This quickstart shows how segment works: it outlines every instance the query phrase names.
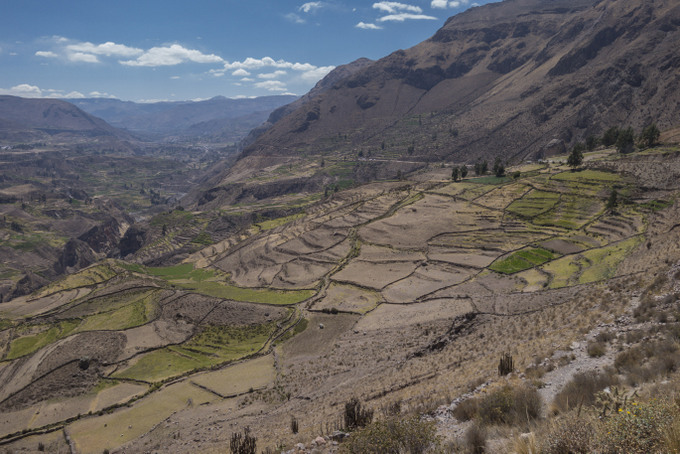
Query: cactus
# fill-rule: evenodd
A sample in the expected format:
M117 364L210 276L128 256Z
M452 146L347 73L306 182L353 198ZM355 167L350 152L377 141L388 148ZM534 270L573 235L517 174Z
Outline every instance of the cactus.
M510 373L514 370L514 363L512 355L506 353L501 356L498 368L499 375L502 376L508 375Z

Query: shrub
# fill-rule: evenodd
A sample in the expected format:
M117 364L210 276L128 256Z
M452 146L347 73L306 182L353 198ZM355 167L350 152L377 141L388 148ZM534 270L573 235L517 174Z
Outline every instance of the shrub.
M598 452L605 454L622 453L637 454L668 451L661 451L664 441L664 432L673 420L674 412L670 405L660 402L653 402L646 404L638 404L634 402L627 408L620 408L610 417L606 419L598 433L597 442Z
M436 434L436 423L432 421L422 421L419 417L415 416L407 419L402 419L398 417L392 417L369 424L364 428L352 433L348 440L342 445L340 452L350 454L362 454L405 453L418 454L435 451L440 447L440 441Z
M589 342L587 346L587 352L590 357L599 357L603 356L606 352L606 346L604 343L595 341L597 342Z
M565 411L575 408L582 405L590 406L594 404L596 400L595 394L607 387L618 383L616 376L610 373L601 373L590 371L577 374L564 387L555 397L553 404L556 410Z
M478 414L482 423L497 423L520 424L527 423L539 417L541 408L541 399L536 388L528 385L524 385L514 388L509 385L505 385L480 399L479 403Z
M299 425L298 420L294 417L296 416L291 416L291 430L293 434L297 434L299 430Z
M479 403L478 399L474 398L469 398L459 403L454 409L453 412L454 417L460 421L464 422L472 419L476 417L478 413L479 407Z
M556 420L542 444L540 452L547 454L587 454L591 452L590 446L595 434L593 422L580 418L575 418L570 417Z
M371 410L363 409L360 402L357 398L353 398L345 404L344 420L346 429L350 430L366 426L372 422L374 412Z
M478 424L474 424L466 431L465 436L465 443L468 451L472 454L483 454L486 450L486 442L487 436L486 429L482 426Z

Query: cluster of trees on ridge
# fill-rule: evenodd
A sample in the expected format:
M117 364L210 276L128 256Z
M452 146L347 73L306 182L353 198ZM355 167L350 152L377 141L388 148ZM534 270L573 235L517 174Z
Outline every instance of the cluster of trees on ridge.
M618 152L623 153L629 153L635 151L636 146L641 149L653 147L659 144L660 131L656 125L653 123L643 129L637 137L632 127L623 128L613 127L609 128L601 138L594 136L589 136L585 143L579 142L575 144L567 160L567 165L575 169L581 165L583 161L583 151L593 151L600 144L606 147L615 146Z

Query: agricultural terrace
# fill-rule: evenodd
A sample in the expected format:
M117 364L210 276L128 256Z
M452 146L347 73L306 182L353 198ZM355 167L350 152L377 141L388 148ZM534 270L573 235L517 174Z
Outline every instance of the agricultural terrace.
M314 394L291 381L342 344L348 353L361 344L379 348L382 335L397 336L436 321L457 319L470 313L504 315L539 309L567 297L568 288L620 276L627 257L640 251L650 228L661 229L667 212L674 207L673 194L657 193L645 200L634 181L615 173L591 168L576 172L544 165L529 165L517 178L471 177L459 183L421 175L419 183L404 181L378 183L337 192L306 208L302 213L262 222L192 253L183 263L163 268L110 260L77 272L32 295L4 303L0 311L2 334L0 365L0 413L9 416L0 420L0 438L51 427L63 428L82 452L118 448L155 428L172 415L220 409L238 414L252 405L280 405L296 393ZM154 220L199 234L203 217L174 211ZM338 374L337 386L354 375L353 360L331 364L324 360L318 374ZM606 206L613 190L620 195L616 206ZM409 338L429 338L416 330ZM348 337L361 336L361 343L348 342ZM325 384L317 375L313 387ZM543 298L544 291L559 292Z

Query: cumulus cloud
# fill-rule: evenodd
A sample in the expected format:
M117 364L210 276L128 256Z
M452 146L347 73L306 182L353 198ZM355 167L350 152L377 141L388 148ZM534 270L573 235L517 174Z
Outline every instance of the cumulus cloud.
M279 77L283 76L287 74L287 72L283 70L276 70L276 71L269 73L263 73L258 75L257 77L263 79L275 79Z
M100 44L94 44L90 42L84 42L66 45L67 52L76 52L97 55L120 57L133 57L141 54L145 51L141 49L127 46L122 44L117 44L111 41Z
M383 28L373 23L368 23L360 22L354 26L357 27L355 28L370 30L378 30Z
M35 51L35 56L43 57L48 58L57 58L58 56L57 54L51 51L37 51L36 53Z
M74 62L97 63L99 63L99 59L96 55L87 53L79 52L75 52L67 55L68 60Z
M250 76L251 74L250 72L242 68L236 70L231 74L234 76L241 77Z
M402 22L406 20L437 20L436 17L420 14L404 13L397 13L399 14L394 14L381 17L377 19L379 22L394 21L398 22Z
M0 88L0 95L10 95L28 98L68 98L72 99L79 98L85 98L85 95L77 91L73 91L66 93L62 90L50 89L42 89L37 86L24 83L25 84L20 84L7 89Z
M42 97L42 90L37 86L32 85L28 84L20 84L8 89L4 89L0 88L0 94L5 95L11 95L15 96L35 98L36 97Z
M265 89L269 91L287 91L286 84L280 81L272 80L266 80L268 81L258 82L254 84L255 87Z
M276 60L267 56L260 59L249 57L242 61L229 62L225 62L224 66L225 70L239 69L252 70L262 69L263 68L268 67L301 71L311 70L316 68L316 66L306 63L295 63L286 61L282 59Z
M334 69L335 69L335 66L322 66L324 67L319 67L315 69L304 72L301 76L302 79L309 82L315 82L319 80L324 77Z
M323 2L319 1L314 1L316 2L309 2L305 3L298 8L298 10L302 12L307 13L313 12L323 7Z
M469 0L455 0L451 1L447 0L431 0L431 8L443 9L450 8L457 8L463 5L467 5L469 2Z
M142 66L147 67L170 66L188 62L199 63L220 63L224 61L221 57L213 54L204 54L198 50L188 49L178 44L161 47L154 47L146 51L134 60L128 60L120 61L121 64L128 66Z
M373 8L384 12L390 14L394 14L404 11L414 13L422 13L422 8L416 6L397 2L389 1L383 1L372 4Z
M108 93L96 91L91 91L88 95L93 98L106 98L115 99L116 97L117 96Z

